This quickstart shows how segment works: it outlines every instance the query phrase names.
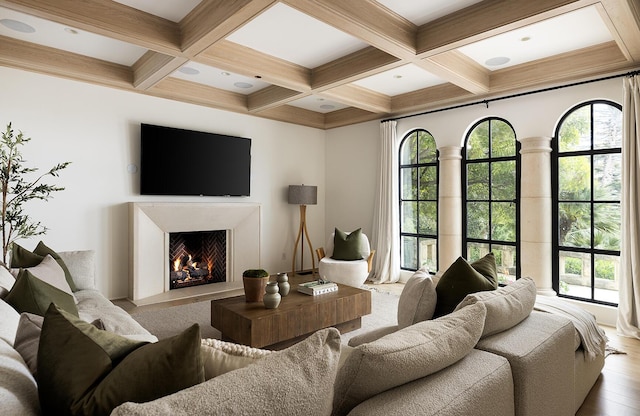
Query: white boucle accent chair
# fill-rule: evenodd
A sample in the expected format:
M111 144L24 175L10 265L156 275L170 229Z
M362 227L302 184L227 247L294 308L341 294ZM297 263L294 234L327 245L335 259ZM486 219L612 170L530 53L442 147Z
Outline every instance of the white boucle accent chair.
M360 252L362 255L362 260L337 260L332 258L335 233L331 233L331 237L327 243L326 248L321 247L316 250L317 257L319 262L318 267L318 271L320 278L340 284L356 287L361 287L367 279L371 271L373 258L375 254L375 250L371 250L369 241L366 235L362 233Z

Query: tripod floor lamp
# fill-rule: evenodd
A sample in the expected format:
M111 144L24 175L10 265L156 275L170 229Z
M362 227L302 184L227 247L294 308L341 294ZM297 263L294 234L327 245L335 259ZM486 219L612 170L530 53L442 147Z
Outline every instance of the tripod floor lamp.
M288 200L289 204L293 204L300 205L300 223L298 232L294 247L292 262L292 273L296 275L296 256L299 242L301 242L301 269L304 269L304 238L306 237L311 255L312 267L312 274L315 275L315 262L312 245L308 233L306 225L306 205L317 205L317 186L294 185L290 185L289 188Z

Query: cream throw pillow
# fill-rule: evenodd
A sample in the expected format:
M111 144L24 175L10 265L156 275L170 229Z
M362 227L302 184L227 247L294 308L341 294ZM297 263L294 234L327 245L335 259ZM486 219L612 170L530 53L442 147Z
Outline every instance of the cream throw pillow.
M15 282L16 278L0 263L0 299L3 299L13 286Z
M270 354L274 351L260 349L215 339L202 339L201 352L205 375L205 381L230 371L245 367Z
M485 323L482 337L484 337L501 332L513 327L529 316L534 306L536 298L536 288L535 283L530 277L523 277L514 282L493 291L485 291L467 295L463 300L456 308L456 311L472 304L481 303L485 304L487 310Z
M486 311L484 304L478 303L438 319L421 322L383 337L373 342L361 345L355 348L339 371L336 380L334 394L334 415L346 415L358 404L384 391L427 376L451 365L466 356L477 343L483 330Z
M284 350L269 354L248 367L229 372L192 387L147 403L125 403L114 409L110 416L161 415L217 415L226 416L235 414L292 416L307 415L330 415L333 387L340 355L340 333L335 327L318 331L302 341Z
M397 318L398 322L398 328L401 329L422 321L431 319L435 310L437 299L436 288L436 284L430 274L422 270L418 270L413 275L406 283L400 296L398 304Z

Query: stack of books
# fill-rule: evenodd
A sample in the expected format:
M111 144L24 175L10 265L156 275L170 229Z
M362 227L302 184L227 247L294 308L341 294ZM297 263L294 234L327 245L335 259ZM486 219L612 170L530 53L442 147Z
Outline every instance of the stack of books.
M325 281L313 281L309 282L302 283L298 285L298 291L302 293L314 296L327 293L333 292L338 290L338 287L336 283Z

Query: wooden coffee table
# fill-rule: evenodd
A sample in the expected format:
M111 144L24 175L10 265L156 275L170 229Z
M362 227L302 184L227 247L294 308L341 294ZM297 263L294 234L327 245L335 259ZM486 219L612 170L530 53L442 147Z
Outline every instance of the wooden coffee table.
M312 280L312 276L294 276L289 279L291 286L288 296L283 297L277 309L266 309L262 302L249 303L241 296L211 301L211 325L221 331L223 340L228 340L241 344L259 348L280 349L291 345L318 330L329 327L336 327L342 333L361 328L361 317L371 313L371 295L369 291L349 286L339 285L338 291L315 296L307 295L297 292L297 284Z

